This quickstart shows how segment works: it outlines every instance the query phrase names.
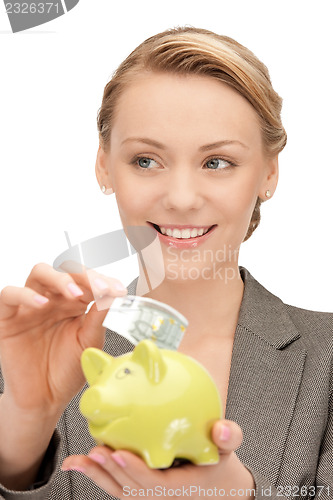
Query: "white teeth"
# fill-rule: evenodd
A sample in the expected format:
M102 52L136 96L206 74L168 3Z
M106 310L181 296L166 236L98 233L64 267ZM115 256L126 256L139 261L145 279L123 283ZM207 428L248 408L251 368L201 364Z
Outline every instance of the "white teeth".
M207 233L209 229L209 228L203 229L205 228L196 229L198 228L186 228L181 230L179 229L175 229L160 227L160 229L161 233L175 238L182 239L194 238L195 237L200 236Z
M181 237L184 238L190 238L191 236L191 230L189 229L185 229L181 230Z

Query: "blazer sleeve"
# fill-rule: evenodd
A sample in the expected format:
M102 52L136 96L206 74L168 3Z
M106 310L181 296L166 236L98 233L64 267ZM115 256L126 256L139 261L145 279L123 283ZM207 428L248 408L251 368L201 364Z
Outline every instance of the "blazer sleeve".
M26 499L41 500L45 500L50 496L53 481L60 466L60 456L61 438L57 428L52 437L49 445L38 473L37 481L31 486L29 490L19 491L9 490L0 484L0 500L22 500Z

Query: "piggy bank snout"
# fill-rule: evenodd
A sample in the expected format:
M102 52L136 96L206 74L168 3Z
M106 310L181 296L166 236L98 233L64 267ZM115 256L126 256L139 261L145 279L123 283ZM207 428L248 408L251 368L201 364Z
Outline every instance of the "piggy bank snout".
M97 421L105 420L107 418L107 414L102 410L106 408L105 407L103 394L103 390L98 387L93 387L86 390L82 397L80 401L80 410L82 414L90 420Z

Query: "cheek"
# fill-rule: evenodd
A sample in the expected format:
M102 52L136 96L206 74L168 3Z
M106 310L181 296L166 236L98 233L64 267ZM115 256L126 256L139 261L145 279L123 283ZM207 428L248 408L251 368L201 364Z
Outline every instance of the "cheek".
M233 207L234 211L234 215L237 219L247 221L249 222L257 199L257 194L251 190L244 190L235 197Z
M229 189L223 190L216 194L215 199L216 200L215 205L219 207L223 218L225 218L227 222L246 220L251 216L257 199L257 191L255 188L255 182L252 186L247 183L238 183L234 189L229 185Z
M134 175L126 169L127 171L124 173L115 172L113 176L113 184L120 216L128 219L136 216L136 220L142 219L142 216L147 216L147 213L152 213L152 207L156 207L160 199L160 195L158 186L142 176Z
M246 179L238 179L233 186L229 184L228 189L222 189L216 198L215 206L219 206L220 216L220 223L223 230L223 238L233 247L238 248L241 244L247 232L252 215L256 202L258 193L257 184L257 179L246 177Z
M127 183L117 189L115 193L117 203L120 216L123 220L131 218L141 219L141 215L147 212L148 206L148 197L143 194L135 185Z

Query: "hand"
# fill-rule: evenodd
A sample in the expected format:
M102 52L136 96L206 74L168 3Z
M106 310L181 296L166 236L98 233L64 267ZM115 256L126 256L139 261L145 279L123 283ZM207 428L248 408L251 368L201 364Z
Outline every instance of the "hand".
M108 493L120 498L127 498L132 499L141 496L152 499L163 497L185 497L200 498L205 495L201 490L211 491L204 496L214 496L219 497L219 490L225 490L225 496L231 496L235 499L255 497L255 484L252 475L239 460L234 452L240 445L242 441L242 432L239 426L234 422L226 420L215 422L212 432L213 441L219 447L220 461L215 465L199 466L188 464L179 467L162 470L150 469L141 458L125 450L119 450L115 451L105 446L98 446L91 450L88 456L80 455L66 457L61 470L76 470L85 474ZM243 490L253 490L247 492L247 497ZM210 492L216 488L214 495ZM140 495L139 489L145 493ZM199 497L199 487L202 493Z
M115 287L121 285L117 280L99 275L92 270L85 270L75 274L55 271L52 267L46 264L38 264L32 270L23 288L8 286L2 290L0 300L0 345L2 372L5 380L5 391L3 399L7 407L32 419L52 417L58 419L69 402L84 384L85 380L81 369L80 360L82 351L88 346L103 348L105 331L102 324L114 297L127 294L127 290L120 291ZM105 306L98 309L95 301L86 315L87 305L94 300L94 294L102 299L100 303Z

